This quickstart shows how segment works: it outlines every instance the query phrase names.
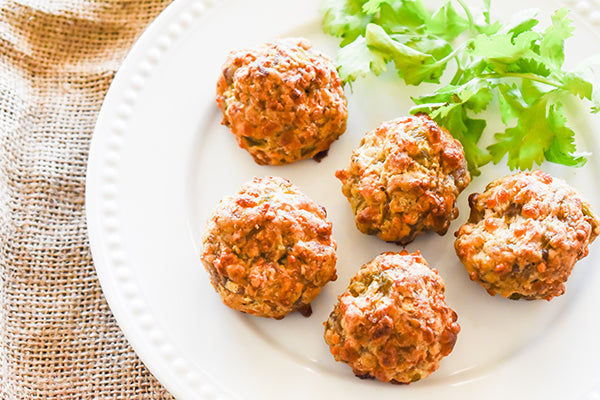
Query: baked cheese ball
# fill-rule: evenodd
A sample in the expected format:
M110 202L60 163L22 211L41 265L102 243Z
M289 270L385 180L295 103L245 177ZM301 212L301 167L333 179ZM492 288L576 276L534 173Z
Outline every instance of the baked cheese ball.
M336 176L342 183L342 192L348 198L355 216L356 225L361 232L378 236L385 241L394 242L404 245L411 242L419 233L433 231L441 235L445 234L450 224L459 214L455 205L457 196L471 182L462 146L448 131L440 127L424 113L381 123L375 130L366 133L357 149L353 151L349 167L337 171Z
M510 299L551 299L565 293L565 284L576 262L589 254L588 245L600 234L599 221L593 214L589 204L582 199L581 195L565 182L539 170L522 172L495 180L488 185L483 193L472 193L468 199L471 210L469 220L456 232L455 250L468 272L471 280L479 282L491 295L499 294Z
M310 42L302 38L286 38L267 43L258 48L232 51L226 59L217 83L216 101L223 114L222 124L228 126L237 139L239 146L247 150L258 164L276 165L285 164L308 158L321 159L327 152L332 142L345 132L347 119L347 103L340 78L333 62L330 58L313 50Z
M336 360L346 363L351 367L355 375L361 378L375 378L384 382L409 383L425 378L438 369L440 360L453 350L460 328L457 322L457 315L445 302L445 284L435 269L430 269L425 259L417 252L410 254L404 251L400 253L383 253L363 266L352 279L346 291L338 297L338 301L326 322L324 338Z
M297 187L284 178L272 177L257 177L242 186L237 194L223 198L210 216L203 237L201 258L215 290L219 293L224 304L234 309L253 315L279 319L296 310L309 317L311 311L310 304L325 284L336 279L336 243L332 234L332 224L327 218L325 209L300 192Z

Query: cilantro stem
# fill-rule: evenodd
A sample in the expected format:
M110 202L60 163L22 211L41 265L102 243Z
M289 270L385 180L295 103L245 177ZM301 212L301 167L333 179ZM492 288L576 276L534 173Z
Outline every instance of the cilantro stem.
M451 84L455 84L459 80L462 75L464 71L462 68L460 59L459 55L464 49L467 43L463 43L455 49L445 57L435 62L438 65L447 64L451 59L455 60L457 66L457 70L455 75L452 80Z
M529 73L517 73L503 72L501 76L496 74L490 73L486 74L482 74L481 77L485 79L513 78L527 79L533 81L558 88L563 88L563 85L560 83L535 74Z
M457 85L462 77L464 70L458 65L455 75L453 77L450 83L452 85ZM456 62L459 64L459 60L457 58Z
M455 49L450 53L442 59L437 62L443 63L447 63L450 59L455 58L458 64L458 54L463 51L466 44L467 43L463 43Z
M469 8L468 7L464 2L464 0L457 0L457 1L463 9L465 13L469 23L469 27L472 32L477 33L476 25L472 14Z

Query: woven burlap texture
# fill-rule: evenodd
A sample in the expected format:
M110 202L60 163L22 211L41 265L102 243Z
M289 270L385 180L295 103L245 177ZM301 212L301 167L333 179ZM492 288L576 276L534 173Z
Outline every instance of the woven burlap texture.
M0 399L162 399L171 397L140 361L118 327L105 300L92 263L86 228L84 194L88 150L95 122L106 92L121 62L143 29L166 7L170 0L30 0L12 1L0 0L0 359Z

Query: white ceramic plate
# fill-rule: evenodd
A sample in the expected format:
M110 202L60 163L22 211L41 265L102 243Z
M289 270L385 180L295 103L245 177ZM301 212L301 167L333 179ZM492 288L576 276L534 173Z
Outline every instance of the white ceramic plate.
M467 193L481 191L490 180L509 173L503 166L487 166L459 199L460 215L444 238L433 234L420 237L406 249L419 250L447 281L447 303L457 311L462 329L453 353L442 361L440 369L426 379L404 387L355 378L347 365L335 362L322 338L324 321L357 268L383 251L401 249L358 232L334 171L348 164L351 151L364 133L381 121L408 114L409 96L425 89L386 83L386 79L359 81L349 95L349 123L347 132L333 146L321 164L310 160L283 167L257 166L223 125L214 100L215 81L228 50L256 45L276 37L301 35L311 39L316 48L333 56L338 42L321 34L318 0L298 1L263 0L245 1L177 0L143 34L117 74L101 112L93 138L87 180L87 206L90 240L98 276L115 316L137 353L161 382L179 399L367 399L483 398L488 399L596 399L600 374L600 315L600 274L596 271L600 250L594 242L590 256L577 264L564 295L549 302L510 301L489 295L477 284L471 282L453 252L453 233L468 215ZM338 281L328 284L313 305L314 314L308 319L295 314L278 321L249 316L226 308L211 286L199 259L199 242L208 214L223 196L236 192L240 185L256 175L282 175L296 184L309 196L327 208L339 247ZM573 113L580 149L592 153L585 168L569 169L545 163L541 168L570 182L599 210L600 150L593 133L600 131L600 120L575 107ZM574 63L599 50L600 7L594 3L568 3L575 9L576 37L568 41L568 59ZM543 17L562 4L540 0L497 0L492 11L504 17L521 8L541 8Z

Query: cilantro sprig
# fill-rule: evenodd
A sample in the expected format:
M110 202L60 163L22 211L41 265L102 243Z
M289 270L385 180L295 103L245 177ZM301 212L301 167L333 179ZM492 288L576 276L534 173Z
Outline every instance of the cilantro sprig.
M470 172L477 176L482 166L490 162L498 163L506 156L510 169L529 169L546 161L580 168L586 161L585 155L577 153L573 130L568 127L564 103L572 96L592 103L591 112L600 112L600 103L591 68L568 71L564 67L564 41L573 35L573 23L564 7L552 13L550 26L540 29L536 10L524 10L505 22L492 21L490 15L490 0L483 0L482 8L476 13L461 0L448 0L437 10L430 12L420 0L325 0L321 8L324 32L342 39L336 61L343 81L350 83L371 73L379 75L393 64L399 77L408 85L418 85L424 82L440 84L435 92L415 97L411 113L425 112L447 129L463 144ZM479 143L486 132L486 121L475 116L487 109L490 104L497 105L506 130L494 134L490 145L483 147ZM451 76L447 76L448 64L453 64Z

